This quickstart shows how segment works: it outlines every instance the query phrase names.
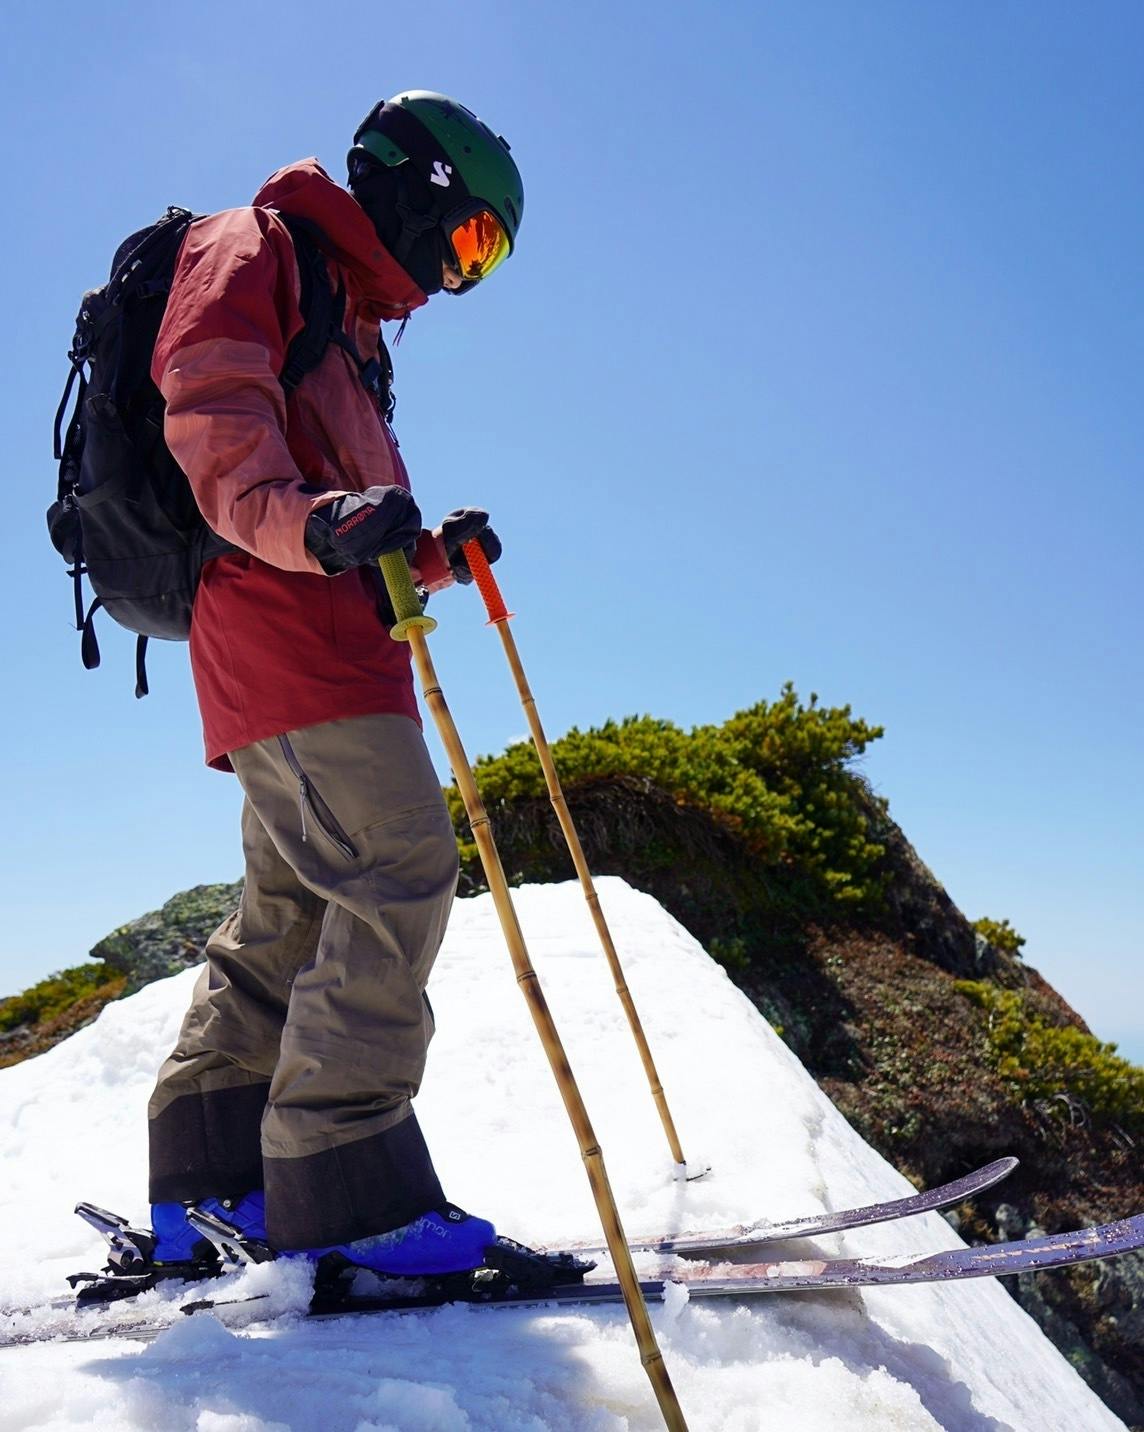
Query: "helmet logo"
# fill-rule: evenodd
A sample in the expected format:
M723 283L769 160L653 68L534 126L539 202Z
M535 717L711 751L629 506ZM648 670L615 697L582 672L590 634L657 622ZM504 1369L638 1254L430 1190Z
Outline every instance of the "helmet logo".
M451 166L438 159L433 165L433 172L429 177L429 182L442 187L450 187L451 181L449 176L453 173Z

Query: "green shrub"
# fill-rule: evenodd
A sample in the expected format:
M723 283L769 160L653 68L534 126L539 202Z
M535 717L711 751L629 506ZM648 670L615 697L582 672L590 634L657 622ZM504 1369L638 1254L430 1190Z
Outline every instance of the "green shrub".
M1011 925L1007 919L996 921L988 917L983 917L973 922L973 928L996 948L1017 957L1026 941Z
M20 1026L46 1023L64 1012L81 999L102 990L116 978L103 963L91 962L50 975L23 993L0 1000L0 1032L7 1032Z
M1103 1042L1073 1026L1055 1026L1030 1010L1027 997L1018 991L1002 989L988 982L957 981L956 988L987 1014L988 1059L1018 1102L1079 1100L1099 1124L1114 1124L1131 1134L1144 1134L1144 1069L1116 1054L1117 1045Z
M574 728L553 745L553 754L564 788L595 778L622 776L644 779L669 792L675 799L717 815L745 840L761 866L784 867L809 882L824 907L877 907L884 889L877 867L885 849L873 839L867 812L885 805L867 793L849 767L883 731L851 715L850 707L821 708L815 694L804 706L789 682L775 703L761 701L723 723L684 730L667 720L635 715L584 731ZM530 743L517 743L498 757L483 757L477 764L477 779L487 806L546 795L540 762ZM447 792L464 859L472 859L461 798L454 788Z

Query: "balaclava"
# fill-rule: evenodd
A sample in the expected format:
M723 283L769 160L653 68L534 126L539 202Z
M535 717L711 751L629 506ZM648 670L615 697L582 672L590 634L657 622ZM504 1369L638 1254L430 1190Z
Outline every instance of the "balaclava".
M388 167L355 150L349 156L348 188L371 220L382 244L427 296L442 290L442 266L448 254L447 244L434 209L433 197L424 178L408 163ZM409 230L420 230L410 243Z

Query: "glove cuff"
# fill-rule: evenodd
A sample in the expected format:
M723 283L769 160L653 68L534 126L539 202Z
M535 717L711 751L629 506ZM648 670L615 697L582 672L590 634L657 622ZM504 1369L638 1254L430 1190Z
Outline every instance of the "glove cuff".
M423 529L417 541L413 565L416 569L417 584L425 587L429 593L435 593L455 584L455 578L449 562L439 528L435 533Z

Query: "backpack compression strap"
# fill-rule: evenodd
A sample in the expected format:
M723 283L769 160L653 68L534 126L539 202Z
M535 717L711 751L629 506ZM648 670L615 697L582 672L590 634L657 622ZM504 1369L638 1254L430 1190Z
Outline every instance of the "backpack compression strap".
M79 613L83 621L77 620L77 628L82 632L81 643L81 660L86 671L99 667L101 658L93 621L95 613L103 604L102 598L95 597L84 617L80 606ZM149 638L144 635L138 635L136 645L136 679L135 696L138 700L150 693L145 662L146 651Z

